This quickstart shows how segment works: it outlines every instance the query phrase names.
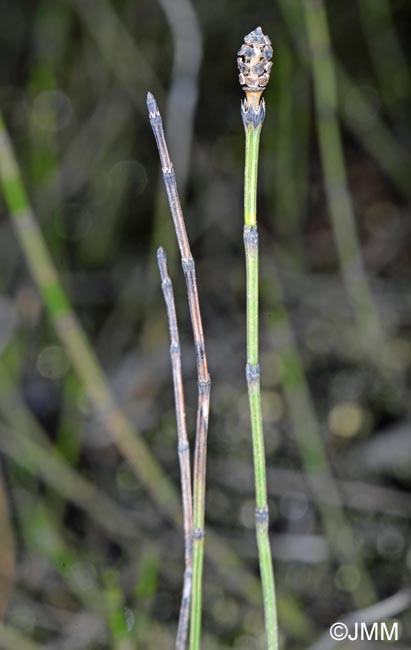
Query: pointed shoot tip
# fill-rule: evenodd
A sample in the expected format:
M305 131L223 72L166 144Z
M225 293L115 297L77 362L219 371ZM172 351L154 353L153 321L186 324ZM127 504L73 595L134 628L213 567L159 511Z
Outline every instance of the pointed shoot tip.
M157 260L161 278L163 282L164 281L168 274L167 267L167 260L165 251L163 247L159 247L157 251Z
M146 100L147 102L147 106L150 117L154 117L159 112L158 109L157 103L152 93L148 91Z

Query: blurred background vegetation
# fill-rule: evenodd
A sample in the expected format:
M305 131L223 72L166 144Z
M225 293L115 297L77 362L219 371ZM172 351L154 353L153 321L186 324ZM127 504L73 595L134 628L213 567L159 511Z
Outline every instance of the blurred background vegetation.
M1 3L0 104L34 212L68 295L120 407L166 476L145 476L113 440L113 424L95 405L48 317L17 240L6 203L0 198L0 439L1 461L0 647L15 649L173 648L183 575L183 535L175 498L179 485L176 433L166 320L155 259L156 246L165 246L174 283L182 343L189 430L193 433L196 407L196 369L184 283L145 104L147 90L154 92L163 115L197 270L212 385L208 471L204 622L204 650L265 647L254 528L254 504L248 407L245 379L245 279L242 236L243 134L235 57L244 35L260 23L275 47L272 79L265 94L267 113L261 144L259 199L261 274L261 365L273 550L283 643L289 648L332 647L330 638L321 636L334 621L376 602L383 603L379 616L401 620L401 649L411 640L409 602L411 487L410 387L411 339L410 245L411 139L410 5L403 0L271 0L206 2L202 0L19 0Z

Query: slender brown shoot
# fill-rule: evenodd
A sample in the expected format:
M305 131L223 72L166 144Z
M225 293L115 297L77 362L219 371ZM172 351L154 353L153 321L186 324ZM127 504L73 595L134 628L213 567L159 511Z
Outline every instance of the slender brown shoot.
M185 276L195 348L198 380L198 400L194 462L193 495L193 578L190 632L190 650L199 650L201 638L202 582L204 548L205 489L206 481L206 460L210 394L210 380L205 348L202 321L200 311L194 263L189 244L180 202L172 163L167 148L162 121L156 101L152 94L148 92L147 103L150 121L157 145L161 162L162 172L181 256L182 266Z
M157 252L157 258L162 284L163 293L166 306L170 338L170 354L172 367L178 439L178 449L180 468L184 523L185 559L185 567L182 598L179 619L176 643L176 650L185 650L187 642L192 586L192 543L193 521L190 458L190 452L186 425L184 392L182 376L181 351L172 282L168 274L166 252L160 247Z

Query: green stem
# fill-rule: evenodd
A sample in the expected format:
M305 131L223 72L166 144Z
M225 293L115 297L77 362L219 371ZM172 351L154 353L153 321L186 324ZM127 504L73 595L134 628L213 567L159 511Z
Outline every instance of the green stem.
M258 170L259 145L262 123L251 128L245 128L245 144L246 148L245 157L245 173L244 196L244 218L246 226L256 226L256 194Z
M202 588L203 568L204 546L204 533L200 528L198 534L194 529L193 540L193 567L191 613L190 636L190 650L200 650L202 619Z
M260 390L260 375L258 353L258 239L256 220L256 201L259 141L265 113L264 102L261 102L257 111L246 100L243 105L242 115L245 129L246 139L244 214L245 221L244 236L246 259L247 291L247 360L246 373L249 397L255 481L256 505L256 532L264 606L264 611L268 650L277 650L278 643L277 617L274 578L268 529L269 525L269 514L267 500L266 473Z

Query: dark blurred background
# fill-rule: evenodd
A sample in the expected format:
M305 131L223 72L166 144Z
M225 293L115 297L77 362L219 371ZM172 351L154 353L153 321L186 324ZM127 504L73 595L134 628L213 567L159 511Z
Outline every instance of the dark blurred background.
M248 403L245 380L245 277L242 232L244 141L235 55L245 34L260 24L274 47L272 78L265 94L267 113L262 135L258 202L261 268L261 362L272 546L279 602L281 640L287 648L332 648L327 631L332 622L378 602L380 619L400 621L402 649L411 640L410 597L411 440L410 431L411 299L410 289L411 103L410 41L411 7L405 0L326 1L300 0L192 2L185 0L2 0L0 4L0 104L37 220L73 306L120 405L176 490L180 487L166 317L156 265L156 246L166 248L180 323L188 421L192 447L196 404L196 369L184 281L145 103L148 89L156 96L165 124L196 267L212 385L207 492L207 551L204 580L204 650L265 648L254 526L254 500ZM101 648L123 650L173 648L183 575L183 534L141 482L96 415L44 308L14 233L5 203L0 199L0 344L1 360L0 434L1 462L0 647L19 650ZM385 643L368 642L367 648L384 648Z

